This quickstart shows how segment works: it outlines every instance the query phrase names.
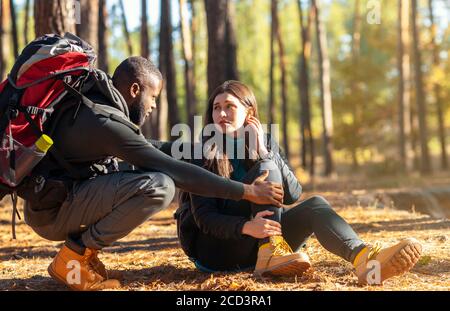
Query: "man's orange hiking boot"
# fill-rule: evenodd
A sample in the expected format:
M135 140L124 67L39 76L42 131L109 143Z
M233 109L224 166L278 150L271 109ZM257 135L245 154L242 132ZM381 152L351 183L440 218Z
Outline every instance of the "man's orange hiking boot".
M122 280L123 278L123 274L119 271L110 270L106 269L104 263L100 260L98 256L99 252L98 250L93 250L91 249L93 252L90 262L91 265L95 272L96 272L102 276L105 280L108 279L113 279Z
M71 249L65 244L58 253L48 268L48 272L52 278L74 290L85 291L90 291L106 289L111 289L120 287L120 281L113 279L106 279L94 270L91 261L96 251L89 248L84 248L84 254L81 255Z
M302 252L293 252L292 250L282 236L271 236L269 243L260 246L257 257L257 261L254 274L258 276L274 275L275 276L288 276L301 275L310 268L311 264L307 255Z
M363 285L367 284L376 285L382 285L385 280L394 276L400 275L410 270L420 258L422 251L422 246L415 238L407 238L392 246L382 249L380 244L376 244L372 246L365 247L355 258L354 265L359 284Z

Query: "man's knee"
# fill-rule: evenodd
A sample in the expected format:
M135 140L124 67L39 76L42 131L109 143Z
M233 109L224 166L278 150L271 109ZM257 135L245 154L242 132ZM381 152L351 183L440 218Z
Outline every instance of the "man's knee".
M161 173L152 173L150 177L152 182L151 187L152 191L148 192L153 198L156 191L158 198L160 198L162 207L165 208L171 203L174 198L176 189L175 190L175 185L173 180L168 175Z

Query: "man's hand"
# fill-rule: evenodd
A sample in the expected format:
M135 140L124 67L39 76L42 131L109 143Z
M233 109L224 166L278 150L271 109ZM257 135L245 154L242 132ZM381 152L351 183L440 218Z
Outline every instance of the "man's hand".
M246 234L255 238L260 239L272 236L282 235L281 225L277 222L263 217L273 215L273 212L266 210L256 214L255 218L245 223L242 229L242 234Z
M243 199L247 200L260 205L266 204L270 204L279 207L281 207L284 195L284 192L281 184L265 181L269 174L269 171L265 171L262 175L256 178L254 182L250 185L244 184L244 192Z

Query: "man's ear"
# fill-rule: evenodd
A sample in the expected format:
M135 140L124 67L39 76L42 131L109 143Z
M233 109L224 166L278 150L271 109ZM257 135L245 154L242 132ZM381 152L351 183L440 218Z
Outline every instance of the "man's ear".
M139 84L135 82L135 83L132 84L130 88L130 95L132 98L136 98L139 94L141 90L140 91L140 87Z

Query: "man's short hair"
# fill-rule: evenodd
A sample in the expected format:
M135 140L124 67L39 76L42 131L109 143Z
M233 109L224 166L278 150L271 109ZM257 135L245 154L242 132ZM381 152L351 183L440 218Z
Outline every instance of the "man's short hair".
M157 78L158 80L162 80L162 74L152 61L143 57L139 56L132 56L122 61L116 69L113 75L113 82L118 84L130 82L130 78L131 79L135 78L141 86L146 86L151 80L151 78Z

